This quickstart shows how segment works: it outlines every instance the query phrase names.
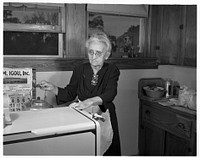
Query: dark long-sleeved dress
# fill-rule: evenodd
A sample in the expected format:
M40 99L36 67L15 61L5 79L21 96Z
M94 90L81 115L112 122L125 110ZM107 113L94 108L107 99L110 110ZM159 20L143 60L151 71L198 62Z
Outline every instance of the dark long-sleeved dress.
M114 64L104 63L103 67L99 70L97 74L98 76L97 84L92 86L91 82L93 75L93 71L91 67L90 63L83 63L75 68L69 83L65 88L58 88L58 95L56 96L57 102L58 105L64 103L73 101L77 96L79 100L83 101L87 99L92 97L99 96L103 101L102 105L99 105L100 108L102 112L104 112L108 109L109 109L112 127L114 132L113 139L112 143L110 147L106 152L105 155L121 155L119 136L117 119L115 109L113 102L114 99L117 94L117 88L120 72L119 70Z

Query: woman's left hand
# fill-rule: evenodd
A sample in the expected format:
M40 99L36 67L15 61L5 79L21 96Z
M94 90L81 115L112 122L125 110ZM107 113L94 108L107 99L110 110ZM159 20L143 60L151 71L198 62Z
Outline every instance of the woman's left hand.
M101 113L101 111L98 105L102 105L102 101L103 102L101 98L97 96L95 97L89 98L83 101L79 101L78 103L73 103L69 105L69 107L73 107L80 110L84 110L88 112L97 113Z
M69 107L73 107L80 110L85 110L91 107L93 103L88 99L87 100L81 101L80 101L77 103L73 103L69 105Z

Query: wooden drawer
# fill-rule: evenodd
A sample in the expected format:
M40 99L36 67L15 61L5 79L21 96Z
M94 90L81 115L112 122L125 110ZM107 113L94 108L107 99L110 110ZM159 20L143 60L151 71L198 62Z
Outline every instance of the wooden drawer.
M163 129L172 133L178 136L182 137L186 137L190 138L191 136L192 122L193 121L188 118L187 118L182 115L171 112L168 110L161 109L146 105L142 105L142 118L143 120L156 125Z

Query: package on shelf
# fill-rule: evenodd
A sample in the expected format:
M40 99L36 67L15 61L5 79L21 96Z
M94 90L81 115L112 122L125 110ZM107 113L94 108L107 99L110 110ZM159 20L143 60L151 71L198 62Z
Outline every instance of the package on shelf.
M26 109L26 104L32 99L33 79L33 75L32 68L4 68L3 71L3 93L8 95L10 100L9 101L9 111L11 112L18 111L22 111Z

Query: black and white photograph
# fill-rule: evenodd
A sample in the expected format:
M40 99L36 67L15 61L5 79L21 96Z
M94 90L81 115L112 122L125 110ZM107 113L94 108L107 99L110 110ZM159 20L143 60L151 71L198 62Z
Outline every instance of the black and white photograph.
M14 1L4 0L1 4L2 29L1 33L2 67L2 95L3 113L2 144L2 156L76 156L80 157L107 156L111 157L126 156L136 157L149 156L198 156L198 147L197 90L197 71L198 63L197 46L199 9L197 1L162 1L158 2L150 1L110 1L106 2L84 1L53 1L49 0L27 1Z

